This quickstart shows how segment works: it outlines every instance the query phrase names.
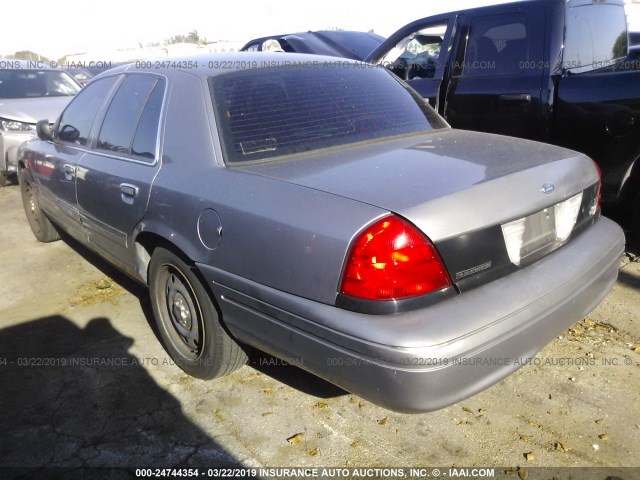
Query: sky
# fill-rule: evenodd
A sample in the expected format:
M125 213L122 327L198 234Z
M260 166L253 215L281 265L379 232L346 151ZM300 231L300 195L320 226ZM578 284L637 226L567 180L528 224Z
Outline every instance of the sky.
M373 31L385 37L411 21L439 13L489 4L504 3L509 0L405 0L396 6L391 2L376 3L360 0L325 0L321 2L305 2L298 0L229 0L225 1L179 0L164 2L153 2L146 0L100 0L61 3L48 0L30 0L28 10L22 2L11 1L2 4L2 24L0 28L0 56L12 54L20 50L32 50L54 61L66 55L97 52L162 42L166 38L176 35L185 35L194 30L209 41L224 40L245 42L253 38L285 33L336 28L347 30ZM636 17L631 23L640 30L640 0L625 0Z
M209 41L224 40L245 42L253 38L284 33L335 28L366 31L371 29L385 37L411 21L438 13L493 3L504 3L505 0L406 0L394 7L393 2L382 2L378 4L368 1L325 0L321 2L305 2L298 0L234 0L223 1L181 0L165 2L152 2L145 0L99 0L79 2L53 2L49 0L30 0L26 11L24 3L13 1L2 4L3 21L0 30L0 55L9 55L21 50L30 50L55 60L67 55L110 50L158 42L175 35L185 35L194 30Z

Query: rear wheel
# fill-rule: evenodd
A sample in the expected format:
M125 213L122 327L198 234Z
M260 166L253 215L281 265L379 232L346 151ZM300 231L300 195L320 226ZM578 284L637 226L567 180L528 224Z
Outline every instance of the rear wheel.
M197 378L208 379L226 375L246 363L247 357L240 345L227 333L220 322L218 313L208 291L194 272L193 268L172 252L159 246L153 253L149 266L149 285L152 306L156 323L166 349L178 366L187 373Z
M22 177L20 183L23 204L26 216L34 236L41 242L47 243L60 239L59 234L55 227L41 209L39 203L35 188L31 180L26 174L26 172L22 172Z

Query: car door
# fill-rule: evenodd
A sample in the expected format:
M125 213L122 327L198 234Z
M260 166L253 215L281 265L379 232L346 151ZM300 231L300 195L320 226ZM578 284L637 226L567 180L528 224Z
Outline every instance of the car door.
M457 36L456 52L442 113L448 122L455 128L487 132L540 140L544 140L546 133L542 102L542 80L549 71L548 59L544 59L545 19L545 9L537 5L519 5L515 3L508 7L502 6L494 13L468 13L461 20L461 28Z
M43 142L36 159L36 167L32 173L36 182L39 186L39 194L42 208L60 224L72 233L81 231L76 200L75 173L78 162L86 154L91 131L95 118L116 81L116 77L108 77L91 83L76 96L63 112L54 128L54 140L50 142Z
M131 267L133 255L129 249L133 230L143 217L147 207L152 182L160 168L159 155L159 126L166 88L166 79L157 75L145 74L128 74L121 80L102 119L100 127L96 129L92 149L78 161L76 175L76 191L80 218L91 246L125 269Z
M448 72L449 50L450 39L455 29L455 17L450 15L439 15L414 22L401 29L380 45L366 61L384 66L400 78L404 80L423 97L427 99L434 108L438 109L441 87L442 83Z

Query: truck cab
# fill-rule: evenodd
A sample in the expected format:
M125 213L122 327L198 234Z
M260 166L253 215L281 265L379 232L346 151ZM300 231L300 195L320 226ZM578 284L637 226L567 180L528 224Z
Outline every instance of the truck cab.
M638 57L629 56L629 41L623 0L529 0L446 13L418 20L407 25L392 35L368 57L368 61L384 66L404 80L425 98L455 128L493 133L552 143L588 154L599 164L603 175L603 201L633 207L636 213L636 226L640 229L640 161L640 71Z

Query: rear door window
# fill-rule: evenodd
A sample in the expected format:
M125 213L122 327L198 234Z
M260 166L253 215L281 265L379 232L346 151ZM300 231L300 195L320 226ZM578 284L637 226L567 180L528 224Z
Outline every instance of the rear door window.
M472 20L471 24L462 73L463 76L482 75L510 75L522 73L523 67L529 61L529 47L528 43L526 15L521 13L477 17Z
M164 80L152 75L129 75L121 84L113 99L105 116L98 138L96 147L100 150L112 152L122 155L133 155L145 160L153 160L155 156L155 148L164 88Z

